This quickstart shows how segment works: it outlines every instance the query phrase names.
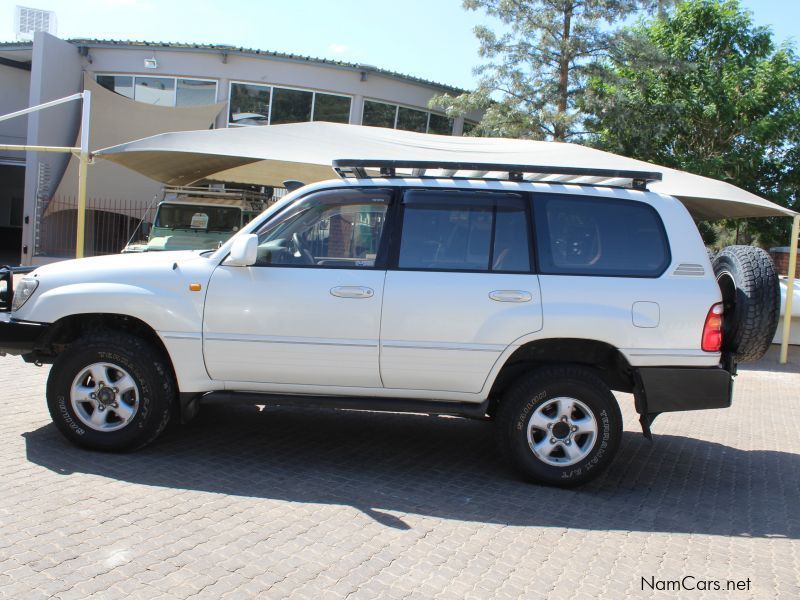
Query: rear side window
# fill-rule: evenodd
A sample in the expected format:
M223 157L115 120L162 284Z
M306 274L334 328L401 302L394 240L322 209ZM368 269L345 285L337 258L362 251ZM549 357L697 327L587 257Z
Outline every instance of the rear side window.
M535 194L533 200L540 272L546 274L659 277L670 263L670 252L665 232L659 216L653 208L643 203L615 199L548 194Z
M403 197L403 222L398 267L404 269L504 272L527 272L530 268L528 225L525 202L521 195L500 193L477 193L458 191L410 190Z

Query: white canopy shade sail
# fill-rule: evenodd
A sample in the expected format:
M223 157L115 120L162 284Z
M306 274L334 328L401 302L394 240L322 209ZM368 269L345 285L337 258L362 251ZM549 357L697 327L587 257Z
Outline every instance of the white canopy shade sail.
M728 183L664 167L575 144L498 138L480 138L445 136L371 127L320 122L166 133L96 151L95 156L121 165L168 185L187 185L203 180L281 187L283 181L293 179L308 183L329 179L333 176L332 161L340 159L354 159L494 164L657 172L662 173L662 181L650 182L647 189L677 197L696 219L740 218L744 217L793 216L794 212ZM591 183L601 185L628 185L630 180L579 175L556 175L524 174L525 181L556 181L564 183ZM492 177L492 172L448 171L444 175Z

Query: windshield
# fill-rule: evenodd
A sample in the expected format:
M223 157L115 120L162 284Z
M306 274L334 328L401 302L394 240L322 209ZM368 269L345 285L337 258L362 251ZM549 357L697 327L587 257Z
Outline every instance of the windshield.
M161 204L155 219L154 227L173 229L180 229L210 231L222 231L233 232L238 231L241 224L241 210L236 207L197 206L172 204Z

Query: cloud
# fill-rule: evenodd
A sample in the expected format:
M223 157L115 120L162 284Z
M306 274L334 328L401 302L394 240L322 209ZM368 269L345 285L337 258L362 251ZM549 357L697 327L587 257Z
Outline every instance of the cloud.
M349 50L349 46L343 44L333 43L328 45L328 49L331 53L336 54L343 54Z

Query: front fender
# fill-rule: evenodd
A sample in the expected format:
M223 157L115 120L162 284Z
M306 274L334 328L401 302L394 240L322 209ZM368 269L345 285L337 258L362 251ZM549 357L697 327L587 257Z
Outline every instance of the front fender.
M87 282L61 285L45 290L38 290L33 296L14 316L18 319L42 323L53 323L64 317L82 314L120 314L134 317L146 323L157 331L201 332L204 293L191 292L187 284L183 290L160 286L142 286L134 284Z

